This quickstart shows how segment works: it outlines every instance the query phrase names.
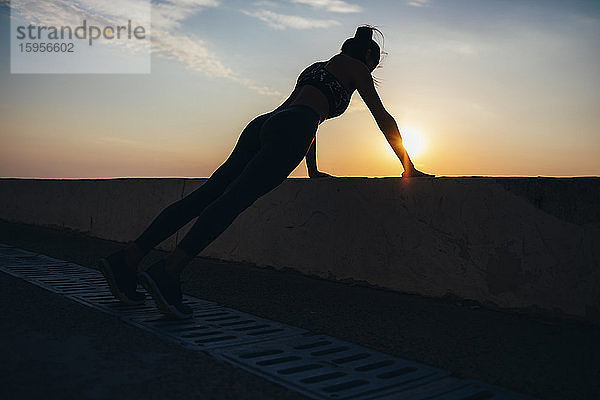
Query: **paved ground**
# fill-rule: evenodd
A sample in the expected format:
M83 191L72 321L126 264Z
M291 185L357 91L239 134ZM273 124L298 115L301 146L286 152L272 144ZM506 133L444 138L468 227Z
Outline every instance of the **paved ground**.
M350 284L336 283L305 276L292 271L280 271L248 265L198 258L184 275L184 290L188 294L271 319L333 336L397 356L451 371L460 378L472 378L544 399L600 399L600 327L545 317L495 311L456 299L433 299ZM105 398L119 393L122 398L163 398L173 392L178 398L253 399L301 399L305 397L202 354L197 354L164 342L143 331L120 322L117 318L94 311L19 280L0 274L0 298L7 311L0 319L0 375L6 383L0 386L0 398L36 397L59 392L74 398ZM0 221L0 242L20 247L95 268L100 257L120 248L123 244L83 236L79 234ZM144 259L144 265L165 255L157 250ZM47 385L30 385L32 375Z

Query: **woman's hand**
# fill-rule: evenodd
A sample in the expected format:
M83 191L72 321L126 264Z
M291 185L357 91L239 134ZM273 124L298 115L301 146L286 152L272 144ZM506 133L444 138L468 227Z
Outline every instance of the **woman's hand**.
M333 176L323 172L317 171L319 170L315 170L313 171L309 171L309 178L320 178L335 177Z
M427 174L420 171L416 169L412 169L410 170L406 170L402 173L402 177L404 178L409 177L407 178L418 177L435 177L435 175Z

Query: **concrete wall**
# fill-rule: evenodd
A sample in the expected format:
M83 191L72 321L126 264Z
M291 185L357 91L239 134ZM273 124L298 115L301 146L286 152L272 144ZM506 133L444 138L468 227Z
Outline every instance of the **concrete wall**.
M199 255L280 268L290 267L306 273L331 279L364 281L390 289L430 296L443 296L449 293L500 307L515 308L529 307L573 316L600 323L600 178L553 179L549 178L445 178L404 180L397 178L338 178L320 180L290 179L255 203L237 218L227 230ZM135 239L164 207L190 193L203 183L204 179L140 179L63 180L0 179L0 219L40 225L66 227L97 237L126 242ZM158 247L171 250L195 221L193 220Z

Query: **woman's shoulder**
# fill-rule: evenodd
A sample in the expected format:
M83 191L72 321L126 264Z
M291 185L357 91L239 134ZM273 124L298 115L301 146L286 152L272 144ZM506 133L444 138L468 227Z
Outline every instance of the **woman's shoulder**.
M361 61L353 57L348 55L341 52L336 54L327 61L330 62L334 62L342 64L344 64L369 71L366 65Z
M336 68L355 69L361 71L365 71L370 74L369 70L363 62L345 54L340 52L332 56L330 59L322 61L317 61L305 67L305 70L309 70L326 66L328 68L332 66Z
M367 67L363 62L341 52L332 57L326 64L328 70L347 77L352 81L363 80L371 76L371 73Z

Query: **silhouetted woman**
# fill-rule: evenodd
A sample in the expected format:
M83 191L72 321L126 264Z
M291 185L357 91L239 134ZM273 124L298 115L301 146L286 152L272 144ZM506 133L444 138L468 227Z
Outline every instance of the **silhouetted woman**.
M180 274L192 258L205 248L227 228L238 215L263 195L280 185L305 157L310 178L330 176L317 170L315 151L315 136L319 124L327 119L339 116L346 110L353 92L357 90L375 119L379 127L404 167L403 177L431 176L416 170L405 149L395 120L385 109L376 91L371 74L380 61L380 48L372 38L374 27L362 26L357 29L355 36L345 41L340 52L327 61L313 63L299 75L295 88L287 100L273 111L254 118L243 130L232 153L204 184L184 198L166 207L140 236L126 248L101 259L100 267L115 297L128 304L141 304L144 300L144 294L137 291L137 267L142 258L152 249L194 218L198 218L187 234L168 257L153 264L140 274L141 283L154 299L160 310L165 314L179 318L186 318L192 316L192 309L182 302Z

